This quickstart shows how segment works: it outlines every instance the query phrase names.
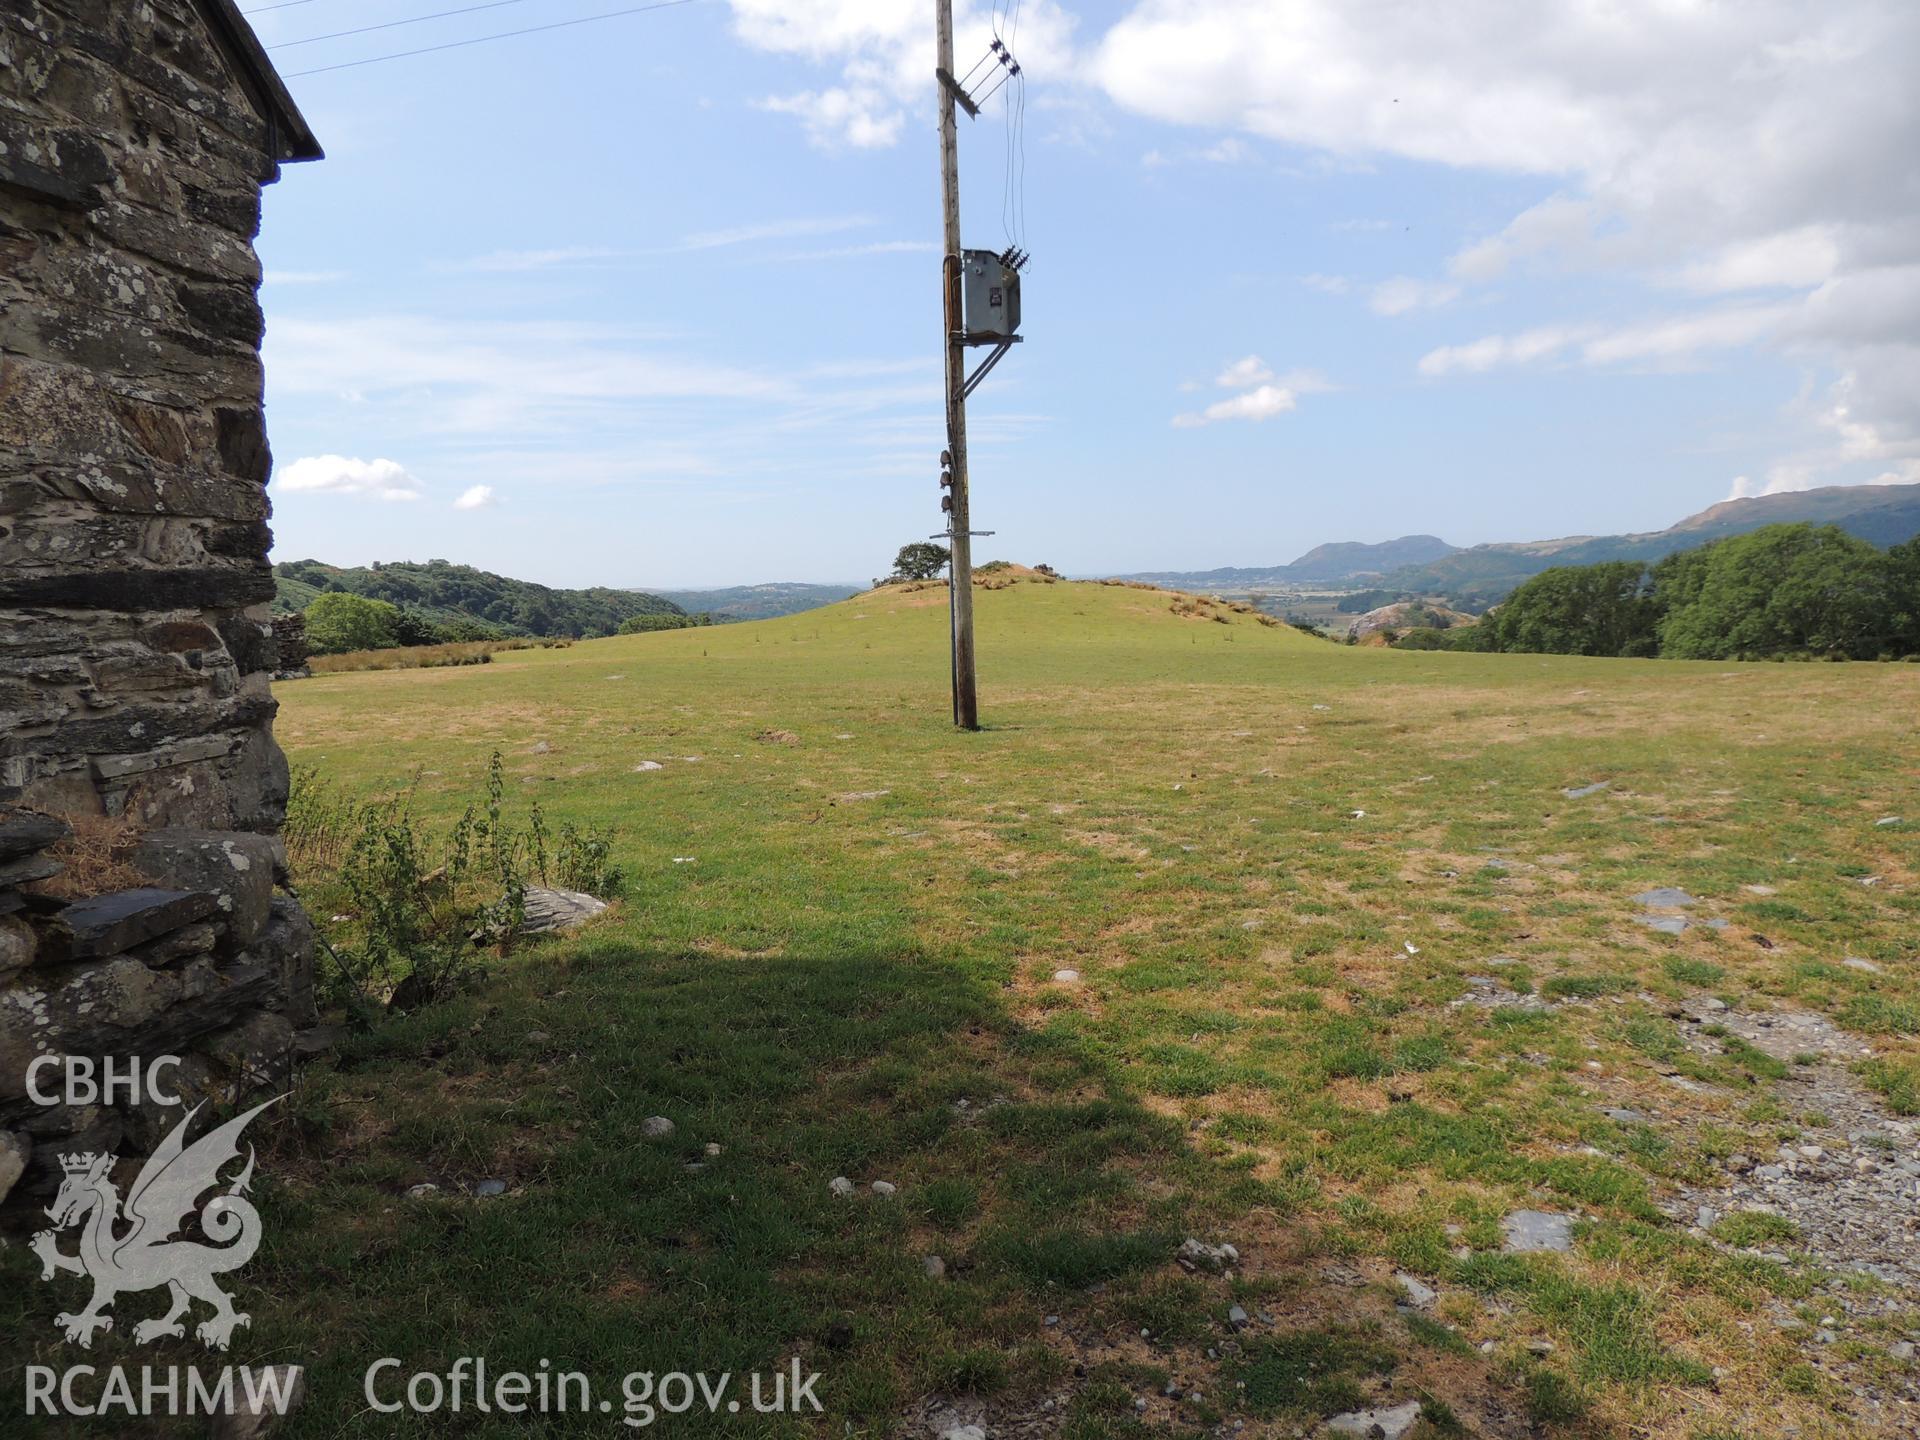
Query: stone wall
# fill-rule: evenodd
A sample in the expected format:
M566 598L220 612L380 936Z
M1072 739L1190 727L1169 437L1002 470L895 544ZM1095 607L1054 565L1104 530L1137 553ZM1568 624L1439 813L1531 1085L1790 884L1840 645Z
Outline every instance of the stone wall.
M0 1129L20 1118L20 1045L79 1053L162 1042L187 1048L248 1022L280 1039L310 1013L310 936L291 901L271 899L288 768L271 735L277 650L266 606L272 595L257 254L261 188L285 161L319 153L231 0L12 0L0 9L0 802L67 817L117 817L152 837L141 862L167 890L216 897L214 910L114 950L77 951L61 938L80 919L20 894L45 863L34 849L1 862L0 1023ZM239 911L230 888L207 883L205 845L250 887ZM0 1136L0 1180L19 1143ZM101 1020L107 1012L141 1018L117 1029ZM166 939L178 954L134 951Z

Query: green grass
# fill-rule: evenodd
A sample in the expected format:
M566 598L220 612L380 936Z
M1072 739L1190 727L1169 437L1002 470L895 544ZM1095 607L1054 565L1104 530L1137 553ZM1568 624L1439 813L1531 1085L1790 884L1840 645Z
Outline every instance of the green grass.
M946 722L943 590L889 591L780 620L499 654L485 667L332 675L278 687L290 757L366 797L408 791L423 817L450 822L499 748L513 800L615 835L628 898L586 933L493 962L480 988L359 1037L307 1076L264 1138L267 1243L240 1287L254 1319L232 1358L305 1358L315 1372L295 1436L444 1433L362 1412L361 1371L382 1354L428 1369L469 1353L528 1369L541 1357L606 1378L642 1369L771 1369L795 1353L823 1372L821 1433L890 1436L926 1395L971 1392L1017 1418L1064 1392L1067 1434L1120 1436L1217 1422L1135 1399L1175 1372L1225 1418L1301 1422L1391 1393L1476 1425L1487 1399L1551 1426L1600 1424L1681 1436L1717 1403L1819 1419L1824 1402L1745 1362L1709 1397L1705 1369L1738 1351L1737 1322L1794 1279L1666 1228L1652 1197L1698 1164L1704 1131L1623 1139L1596 1105L1672 1098L1658 1073L1678 1065L1710 1087L1688 1103L1719 1149L1766 1153L1779 1118L1756 1107L1786 1067L1735 1043L1709 1063L1679 1049L1674 1022L1639 998L1704 988L1746 1004L1813 1006L1876 1034L1870 1081L1914 1109L1920 984L1894 964L1873 979L1811 959L1910 954L1914 910L1861 875L1911 876L1918 831L1871 825L1910 802L1912 667L1715 665L1347 649L1133 587L1020 583L978 595L984 732L959 735ZM1435 1277L1455 1330L1408 1328L1375 1291L1326 1284L1322 1262ZM55 1357L49 1296L14 1248L1 1264L0 1322L18 1355ZM1730 930L1657 937L1634 922L1633 892L1678 884L1739 918ZM1499 1256L1499 1216L1518 1205L1586 1211L1570 1256ZM1241 1246L1235 1278L1181 1275L1171 1257L1188 1234ZM1550 1009L1454 1007L1469 975L1495 975ZM1280 1317L1221 1350L1233 1300ZM691 1433L772 1434L766 1420L685 1418ZM461 1434L574 1433L469 1415ZM1554 1341L1552 1364L1508 1364L1522 1340ZM462 1188L497 1176L510 1193L473 1201ZM641 1138L648 1115L674 1119L671 1141ZM1600 776L1613 787L1579 802L1560 791ZM317 914L331 914L324 874L308 876ZM132 1355L123 1327L91 1359ZM1781 892L1757 915L1740 886ZM850 1202L827 1193L838 1174L863 1187Z

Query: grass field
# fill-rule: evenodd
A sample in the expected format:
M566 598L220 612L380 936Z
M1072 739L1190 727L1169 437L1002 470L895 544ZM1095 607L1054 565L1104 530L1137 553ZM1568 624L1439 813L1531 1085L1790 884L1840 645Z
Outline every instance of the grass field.
M1305 1433L1332 1412L1418 1399L1426 1433L1729 1436L1914 1433L1910 1364L1889 1354L1920 1322L1897 1287L1837 1271L1784 1221L1738 1215L1711 1234L1670 1215L1676 1196L1725 1184L1727 1155L1769 1156L1823 1123L1795 1105L1790 1063L1671 1013L1710 995L1739 1013L1817 1011L1870 1047L1835 1072L1893 1120L1920 1107L1920 667L1733 665L1353 650L1123 585L1019 583L979 594L983 733L947 725L944 589L888 590L787 619L498 654L483 667L322 676L282 687L278 735L296 763L451 820L499 749L511 792L557 818L614 827L630 894L588 929L497 962L475 992L392 1021L306 1075L262 1156L268 1240L241 1290L254 1321L233 1356L313 1365L299 1436L624 1433L612 1419L369 1415L360 1375L377 1356L444 1373L458 1356L587 1372L610 1392L627 1371L817 1369L824 1418L661 1416L669 1432L899 1435L942 1406L999 1434ZM1522 1207L1575 1217L1567 1253L1504 1254L1501 1217ZM39 1285L7 1286L6 1322L37 1355L55 1350ZM1632 896L1665 885L1700 898L1684 935L1649 929ZM1172 1263L1186 1237L1238 1247L1225 1276ZM1431 1305L1396 1307L1396 1269L1439 1292Z

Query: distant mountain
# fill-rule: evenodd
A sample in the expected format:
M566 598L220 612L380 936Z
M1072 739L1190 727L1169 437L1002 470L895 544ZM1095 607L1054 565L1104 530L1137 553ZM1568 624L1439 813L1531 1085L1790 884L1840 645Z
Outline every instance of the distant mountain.
M639 614L681 614L681 607L655 594L611 588L557 589L439 560L424 562L381 562L368 567L334 567L312 560L277 563L274 611L282 613L303 609L320 594L338 590L388 602L416 611L441 624L464 620L482 623L503 634L578 638L613 634L624 620Z
M1337 542L1320 545L1293 561L1286 569L1297 580L1363 579L1386 574L1401 568L1432 562L1454 553L1458 548L1432 535L1412 535L1377 544Z
M1382 578L1379 587L1412 594L1440 595L1475 610L1497 602L1531 576L1549 568L1617 560L1656 560L1670 553L1778 523L1829 523L1883 548L1920 534L1920 484L1827 487L1723 501L1660 531L1474 546L1427 563L1399 568Z
M853 584L830 585L789 582L773 582L762 584L702 590L662 590L654 593L691 613L707 612L719 620L748 620L770 618L807 611L840 601L862 592L867 587Z
M1370 580L1405 567L1427 563L1455 553L1458 548L1432 535L1412 535L1381 543L1337 542L1320 545L1288 564L1268 567L1230 567L1196 572L1149 572L1116 577L1185 589L1210 589Z
M1830 523L1884 548L1920 534L1920 484L1827 487L1730 500L1712 506L1662 531L1485 544L1459 550L1434 536L1410 536L1380 544L1338 543L1321 545L1287 565L1184 572L1152 572L1121 577L1182 589L1212 592L1255 591L1316 585L1360 586L1401 596L1443 597L1456 606L1477 610L1496 603L1529 577L1551 567L1614 560L1656 560L1669 553L1777 523Z

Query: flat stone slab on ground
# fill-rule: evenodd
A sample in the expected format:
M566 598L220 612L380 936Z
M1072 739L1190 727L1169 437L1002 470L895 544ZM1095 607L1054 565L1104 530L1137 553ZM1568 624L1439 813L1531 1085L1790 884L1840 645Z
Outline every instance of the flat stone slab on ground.
M1682 889L1674 887L1658 887L1632 896L1635 903L1652 908L1666 908L1689 907L1700 903L1698 899Z
M551 887L530 887L525 892L524 915L520 928L523 933L539 933L570 928L580 924L607 909L609 903L587 893Z
M1571 1231L1572 1217L1558 1213L1522 1209L1504 1217L1502 1224L1505 1241L1503 1248L1507 1253L1522 1253L1540 1251L1567 1251L1571 1249Z
M1419 1418L1422 1406L1420 1401L1414 1400L1393 1407L1348 1412L1331 1417L1324 1424L1324 1431L1329 1434L1372 1438L1376 1440L1399 1440L1410 1432Z

